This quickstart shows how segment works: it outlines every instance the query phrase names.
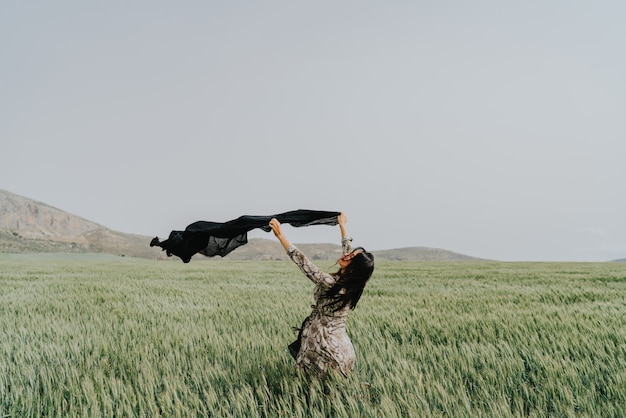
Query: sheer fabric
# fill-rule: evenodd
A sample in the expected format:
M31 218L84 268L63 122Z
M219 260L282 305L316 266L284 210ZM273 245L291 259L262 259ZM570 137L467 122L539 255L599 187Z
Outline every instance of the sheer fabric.
M301 227L315 225L337 225L337 217L341 212L334 212L299 209L293 211L266 216L257 216L245 215L224 223L205 221L198 221L191 224L183 231L172 231L167 240L161 242L157 236L150 242L150 246L160 246L168 256L174 255L179 257L183 262L188 263L195 254L200 253L209 257L219 255L223 257L239 247L247 243L247 233L251 230L258 228L270 233L269 221L274 217L280 222L289 224L295 227Z

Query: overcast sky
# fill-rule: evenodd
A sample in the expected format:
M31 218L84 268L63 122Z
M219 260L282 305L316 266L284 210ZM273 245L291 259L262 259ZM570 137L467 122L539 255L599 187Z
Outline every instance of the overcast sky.
M161 237L196 220L226 221L244 214L267 215L300 208L346 211L355 244L375 250L412 246L435 247L495 260L603 261L626 257L626 53L625 1L456 1L313 1L189 2L138 1L128 2L37 1L3 2L0 11L0 188L38 200L120 231ZM338 228L323 226L286 230L294 242L338 242ZM251 237L274 238L258 230Z

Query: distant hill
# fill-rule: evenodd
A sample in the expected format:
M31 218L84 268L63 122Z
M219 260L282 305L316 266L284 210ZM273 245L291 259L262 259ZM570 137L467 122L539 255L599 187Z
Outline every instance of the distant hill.
M103 253L156 259L168 257L158 248L148 247L152 237L129 234L112 230L101 225L40 202L2 190L0 190L0 253ZM478 259L444 250L424 247L412 247L373 252L377 260L435 261L437 260L458 261L478 260ZM224 258L233 260L286 260L288 256L276 240L252 238L248 244L238 248ZM341 255L341 246L334 244L297 244L299 248L313 260L337 260ZM201 255L197 255L193 258L206 259Z
M372 251L376 260L399 261L476 261L480 259L464 255L441 249L425 247L408 247L388 250ZM227 258L244 260L247 259L287 259L285 252L277 241L257 238L250 240L248 244L237 249L227 256ZM341 257L341 246L334 244L296 244L307 256L313 260L335 260Z
M247 244L238 248L223 258L234 260L287 260L288 256L277 240L258 238L251 238ZM311 260L335 260L341 257L341 246L334 244L296 244ZM196 257L205 257L198 254Z
M56 252L86 252L107 253L140 257L156 258L160 255L158 250L147 245L149 238L142 236L117 232L98 224L40 202L5 191L0 189L0 252L11 253Z
M374 256L378 259L397 261L477 261L481 259L461 254L446 250L436 248L424 247L405 247L407 248L402 248L378 251L373 251Z

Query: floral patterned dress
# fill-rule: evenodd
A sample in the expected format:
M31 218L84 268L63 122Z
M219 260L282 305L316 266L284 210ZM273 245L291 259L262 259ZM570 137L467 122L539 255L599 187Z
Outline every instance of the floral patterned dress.
M302 271L315 285L314 295L315 303L312 307L312 312L304 321L299 335L300 341L300 348L296 355L296 368L322 377L330 371L337 371L346 376L354 366L355 354L351 341L346 332L346 321L350 306L348 305L337 311L333 311L331 304L332 300L325 298L323 293L335 284L336 276L322 271L316 266L296 247L292 246L288 252L289 256ZM351 252L350 238L344 237L342 241L343 255Z

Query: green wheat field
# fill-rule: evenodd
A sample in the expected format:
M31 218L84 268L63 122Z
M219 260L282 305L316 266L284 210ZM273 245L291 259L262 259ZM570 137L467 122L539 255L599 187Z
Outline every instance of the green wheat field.
M626 417L626 263L380 262L356 310L348 318L348 330L357 352L357 365L350 378L311 379L296 373L286 347L295 337L293 330L311 310L312 285L290 261L264 261L194 260L188 264L97 255L0 255L0 417L80 416L85 417L421 417L439 416L468 417ZM332 272L331 262L319 262L320 267Z

